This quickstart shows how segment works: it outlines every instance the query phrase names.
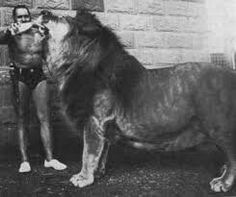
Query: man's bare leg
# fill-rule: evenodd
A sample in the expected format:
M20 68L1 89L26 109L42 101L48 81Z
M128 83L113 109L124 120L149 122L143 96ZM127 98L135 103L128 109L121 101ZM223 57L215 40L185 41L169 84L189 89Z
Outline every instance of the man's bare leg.
M30 91L29 89L24 83L20 82L18 83L19 93L19 102L17 108L18 106L18 134L20 153L21 151L22 162L19 169L19 172L28 172L32 170L28 161L27 151L26 125L28 116L29 106Z
M48 90L47 81L45 80L41 82L37 85L37 86L33 91L33 99L36 107L37 113L38 118L40 122L40 133L43 144L45 150L46 158L44 165L46 167L51 167L57 170L62 170L66 168L67 166L55 159L53 159L52 146L52 142L51 138L49 114L48 101Z

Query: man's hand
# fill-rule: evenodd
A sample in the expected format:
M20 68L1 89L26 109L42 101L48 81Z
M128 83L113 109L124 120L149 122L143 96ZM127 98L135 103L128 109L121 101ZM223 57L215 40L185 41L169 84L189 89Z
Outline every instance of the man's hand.
M28 23L12 23L8 28L8 29L11 33L12 36L13 34L13 36L20 33L24 32L31 28L33 24L30 22Z
M20 23L14 23L10 24L11 25L7 28L10 32L12 36L13 34L13 36L17 34L19 27L18 29L18 24Z

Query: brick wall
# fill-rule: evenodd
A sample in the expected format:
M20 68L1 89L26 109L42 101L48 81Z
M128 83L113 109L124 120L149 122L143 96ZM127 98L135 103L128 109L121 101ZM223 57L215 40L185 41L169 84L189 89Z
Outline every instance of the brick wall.
M153 68L186 61L208 61L208 55L204 52L207 36L206 32L205 13L205 6L204 1L198 0L199 1L163 0L119 0L115 1L109 0L105 0L105 11L102 13L98 13L99 18L114 29L118 34L126 45L129 52L134 55L148 68Z
M206 43L207 37L206 30L206 21L205 0L23 0L19 1L13 0L0 0L0 29L12 22L11 17L12 6L20 3L28 5L32 13L36 13L41 9L49 9L59 14L66 15L64 14L74 15L77 7L84 6L92 10L103 23L111 27L117 33L129 52L138 58L146 68L154 68L166 66L174 63L178 63L188 61L209 61L209 56L206 52ZM15 117L13 108L10 101L12 96L10 95L11 89L8 73L0 69L0 85L1 89L0 96L0 144L15 143ZM6 65L9 60L6 46L0 46L0 66ZM58 110L58 105L53 102L52 109L54 126L58 119L54 112ZM38 123L33 120L32 126ZM55 91L52 85L52 91Z

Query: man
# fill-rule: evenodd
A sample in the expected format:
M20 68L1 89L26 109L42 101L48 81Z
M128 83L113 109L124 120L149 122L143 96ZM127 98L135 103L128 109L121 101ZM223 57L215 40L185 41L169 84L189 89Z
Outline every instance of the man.
M31 24L31 16L28 8L24 5L18 5L13 10L13 15L14 23L9 26L6 30L0 32L0 44L8 44L9 50L9 54L11 61L11 65L13 68L11 75L13 83L13 89L17 106L18 122L18 131L19 145L22 158L22 162L19 169L19 172L28 172L32 170L27 155L26 132L27 117L29 108L29 99L31 96L36 107L37 116L40 123L40 133L43 144L45 150L46 158L44 162L44 167L51 167L57 170L62 170L66 168L66 165L53 158L49 119L48 106L47 107L48 99L47 81L42 69L43 61L43 49L42 42L43 38L38 29Z

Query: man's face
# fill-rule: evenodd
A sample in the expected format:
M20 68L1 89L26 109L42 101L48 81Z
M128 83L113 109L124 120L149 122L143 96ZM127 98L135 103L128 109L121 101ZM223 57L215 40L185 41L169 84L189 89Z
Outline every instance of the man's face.
M31 18L27 10L28 9L23 8L19 8L16 10L15 21L15 22L26 23L26 22L30 22L31 20Z

